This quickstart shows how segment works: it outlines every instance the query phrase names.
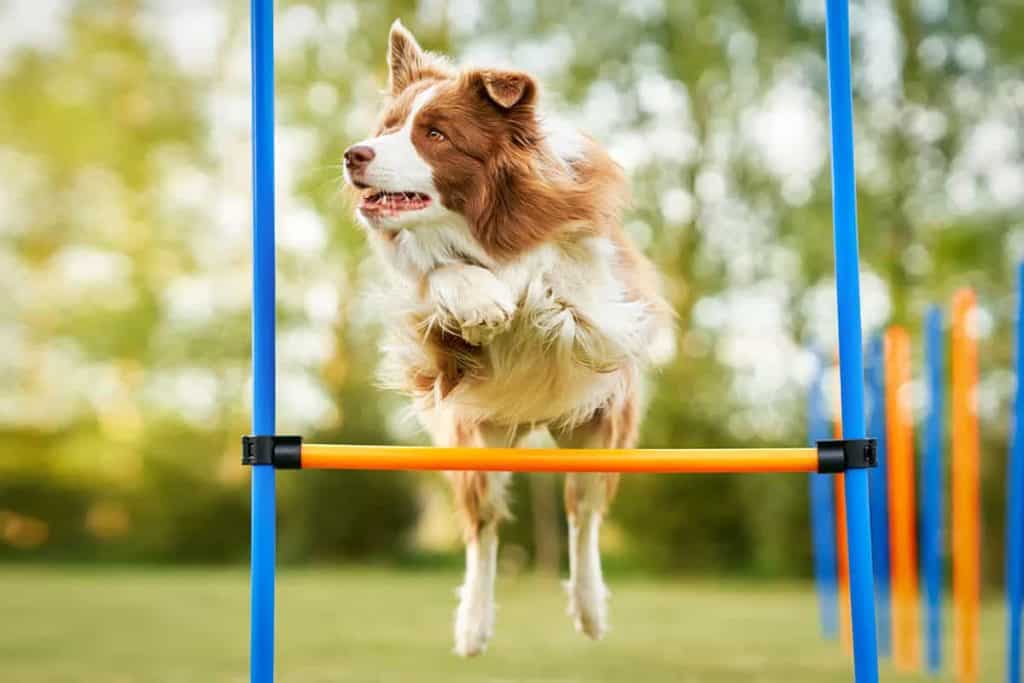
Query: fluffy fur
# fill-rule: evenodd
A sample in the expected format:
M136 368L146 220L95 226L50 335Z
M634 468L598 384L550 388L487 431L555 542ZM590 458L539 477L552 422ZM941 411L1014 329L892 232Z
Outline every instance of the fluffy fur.
M397 20L391 30L388 55L389 92L374 135L346 151L346 178L362 195L357 213L378 255L392 268L387 297L391 315L381 371L384 384L411 397L415 411L437 445L514 446L534 428L548 428L559 445L577 447L632 447L635 443L640 410L639 384L643 369L672 355L674 317L659 293L658 274L623 232L620 218L628 193L623 173L598 144L580 132L545 121L538 108L538 85L527 73L489 69L456 69L445 59L424 51ZM455 650L464 656L482 653L493 630L493 601L498 522L509 515L505 499L506 473L452 473L451 477L467 540L467 568L455 625ZM567 479L566 502L570 523L570 612L578 629L596 639L606 631L605 596L597 544L598 528L618 482L614 475L572 475Z

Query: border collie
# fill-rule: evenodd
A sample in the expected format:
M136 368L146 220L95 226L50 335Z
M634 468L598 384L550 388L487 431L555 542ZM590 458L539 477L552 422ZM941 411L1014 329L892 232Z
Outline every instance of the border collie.
M391 26L388 55L389 88L374 134L344 152L345 180L359 191L357 215L379 257L390 266L387 302L391 308L382 366L384 385L410 395L416 414L437 446L515 447L534 429L547 429L560 447L629 448L635 446L640 410L640 376L645 367L668 360L674 348L674 316L661 295L657 272L625 234L620 221L628 190L622 170L592 138L540 115L537 82L525 72L490 69L457 69L446 59L423 50L398 20ZM457 472L450 474L466 540L466 570L455 619L455 652L465 656L481 654L493 632L498 523L509 515L505 496L509 473ZM570 615L579 631L596 640L607 630L606 599L598 546L600 523L616 491L618 474L568 474L565 487L571 574L567 584Z

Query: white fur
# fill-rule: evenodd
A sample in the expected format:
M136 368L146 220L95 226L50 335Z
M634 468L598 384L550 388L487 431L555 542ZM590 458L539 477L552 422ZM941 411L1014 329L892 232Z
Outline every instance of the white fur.
M399 275L417 281L424 275L441 266L466 262L467 258L486 266L492 264L492 260L473 238L463 217L452 211L430 224L419 225L400 230L390 244L381 251L382 243L375 242L378 250Z
M656 319L645 304L630 300L614 269L614 247L608 239L592 237L570 244L546 244L510 261L485 269L470 265L444 266L428 272L430 300L422 303L418 289L411 285L397 288L390 304L403 313L425 306L423 313L451 329L476 328L480 335L467 340L473 343L488 341L484 350L490 371L486 382L462 382L443 400L467 419L508 425L552 422L564 427L579 423L626 391L632 377L626 369L645 362L646 343ZM403 365L415 363L421 351L415 339L397 337L389 341L384 383L399 388L404 380ZM409 244L426 245L419 230L409 232L409 243L385 247L394 262ZM435 259L444 252L415 252L424 260ZM504 312L511 300L515 313L506 323ZM454 230L435 227L437 234L456 235Z
M575 480L572 485L576 487L579 497L576 504L576 513L568 518L570 574L566 587L569 599L568 610L577 630L594 639L602 638L607 629L607 599L609 594L603 580L599 544L600 528L606 503L607 487L603 475L578 473L567 475Z
M543 117L542 122L542 127L547 145L556 157L568 165L581 160L585 158L587 142L586 138L579 130L562 120L554 117Z
M458 333L469 343L478 346L492 341L494 337L508 329L515 309L515 300L510 289L490 271L481 267L460 264L440 268L432 272L428 280L429 294L438 309L439 324Z
M482 653L493 634L495 614L494 589L496 574L498 539L496 525L488 525L473 539L468 542L466 548L466 571L463 585L458 589L459 605L456 611L454 630L455 652L461 656L474 656Z
M456 611L454 627L455 652L462 656L474 656L482 653L493 634L495 617L495 582L497 570L498 537L497 528L498 520L506 510L506 493L511 474L499 472L491 472L484 475L488 479L486 488L488 498L480 503L481 526L477 533L468 540L465 553L466 571L463 584L458 590L459 605ZM483 438L486 446L503 447L514 445L516 435L501 429L482 429Z
M382 190L398 192L406 191L437 195L432 169L426 161L421 157L412 140L413 125L416 115L435 95L435 88L431 88L419 94L414 100L409 116L399 130L380 136L359 142L357 146L371 147L375 154L374 158L366 167L361 179L366 184Z
M413 142L414 122L419 111L435 97L437 90L436 85L417 95L413 102L409 115L399 130L380 136L361 141L355 146L367 146L374 150L374 158L365 168L359 179L366 185L389 192L417 192L427 195L431 200L428 206L418 211L410 211L369 219L359 211L358 218L370 230L396 231L451 223L456 226L464 222L460 216L444 207L433 179L433 170L420 154ZM353 181L346 167L346 180Z
M558 245L545 246L521 261L499 269L496 275L511 286L520 305L509 333L497 336L486 349L491 372L486 383L459 385L447 399L469 414L504 423L540 423L550 421L566 426L581 422L627 387L628 376L617 370L628 366L633 354L642 349L640 336L645 326L645 307L626 300L625 290L602 261L601 253L587 247L598 247L603 240L594 240L592 244L568 248Z
M607 602L609 593L603 580L599 544L599 533L603 514L594 510L579 513L578 519L570 519L568 525L569 532L570 578L566 585L569 602L567 611L578 631L594 639L599 639L608 631Z

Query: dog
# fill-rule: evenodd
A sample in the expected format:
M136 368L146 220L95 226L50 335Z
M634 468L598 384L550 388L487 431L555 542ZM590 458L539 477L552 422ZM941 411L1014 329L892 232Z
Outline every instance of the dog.
M620 219L628 197L624 172L592 138L541 115L538 82L525 72L496 69L456 68L448 59L424 50L398 20L391 26L387 59L389 82L383 109L373 135L344 151L345 179L358 193L356 214L378 256L388 265L386 338L383 343L382 384L411 396L414 411L436 446L515 447L534 429L547 429L559 447L631 448L635 445L641 409L641 380L644 369L670 359L674 345L674 315L660 293L659 274L625 234ZM450 472L466 542L466 569L454 626L455 653L468 657L482 653L492 635L499 522L509 516L506 494L508 472ZM565 491L570 553L569 612L578 631L598 640L607 630L607 592L602 576L598 543L600 524L616 491L619 475L578 473L567 476Z

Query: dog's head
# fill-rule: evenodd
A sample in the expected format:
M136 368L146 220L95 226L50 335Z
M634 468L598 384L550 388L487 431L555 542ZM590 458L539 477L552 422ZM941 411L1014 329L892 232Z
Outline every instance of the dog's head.
M360 191L358 217L370 230L425 229L462 220L483 248L495 257L510 256L544 240L554 228L593 218L594 206L595 179L600 175L620 177L612 163L603 175L583 166L591 142L579 135L576 150L555 153L536 112L537 86L531 75L517 71L485 69L456 70L446 59L422 50L413 36L397 20L391 28L388 53L389 83L388 99L372 136L350 147L344 154L346 180Z

